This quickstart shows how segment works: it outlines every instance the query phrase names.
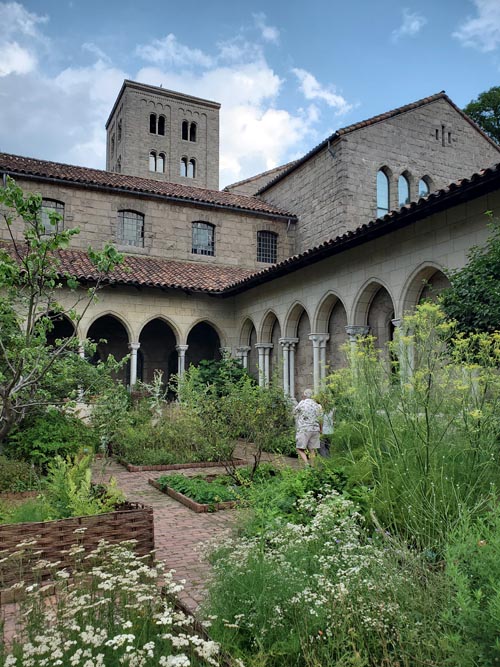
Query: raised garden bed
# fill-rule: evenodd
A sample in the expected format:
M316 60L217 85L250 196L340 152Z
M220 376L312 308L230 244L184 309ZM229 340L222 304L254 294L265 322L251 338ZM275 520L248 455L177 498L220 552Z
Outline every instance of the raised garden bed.
M20 550L18 544L36 539L35 545L26 548L22 558L23 572L23 581L28 582L36 580L50 580L52 569L48 567L42 567L33 573L31 568L41 561L59 562L58 569L66 568L70 569L74 558L67 552L76 544L81 545L87 553L96 548L100 540L116 543L128 540L135 540L134 551L140 555L150 554L154 548L153 508L139 503L126 502L119 506L115 511L94 516L76 517L51 521L0 525L0 548L3 559ZM11 596L2 591L17 582L20 577L20 563L14 558L0 564L0 602L8 602Z
M166 471L197 468L204 468L247 465L247 461L243 459L234 459L230 461L206 462L196 462L173 464L143 465L137 465L131 464L122 459L118 458L118 462L125 467L130 472L157 471Z
M185 495L168 486L163 486L153 479L149 479L148 482L151 486L168 495L184 505L196 513L204 513L222 510L231 509L237 506L238 502L237 500L221 502L205 503L199 503Z

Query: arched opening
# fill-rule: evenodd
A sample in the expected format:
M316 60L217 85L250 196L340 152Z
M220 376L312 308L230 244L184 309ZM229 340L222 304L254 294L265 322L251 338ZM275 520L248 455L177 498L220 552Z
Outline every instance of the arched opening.
M420 198L428 196L430 192L430 179L426 176L425 176L419 180L418 187L418 197Z
M188 164L187 167L187 177L190 178L196 178L196 162L194 159L190 159Z
M263 321L261 328L261 341L265 343L272 343L273 346L270 350L270 380L278 373L279 368L282 358L282 349L279 340L282 336L281 329L278 319L273 311L267 313ZM280 376L279 383L282 384L282 380Z
M244 323L241 331L240 340L240 345L249 347L247 355L247 370L250 375L258 381L259 370L258 367L258 352L255 346L257 342L257 333L253 322L248 317Z
M196 123L192 122L189 129L189 140L192 142L196 142L197 138L197 127Z
M157 118L156 114L152 113L151 112L149 119L149 129L150 133L156 134L157 128Z
M377 199L377 218L384 216L389 212L390 195L389 178L386 168L382 168L377 173L376 189Z
M391 296L385 288L381 286L374 295L369 306L367 320L371 335L375 337L375 346L380 349L386 350L388 342L392 340L394 331L394 326L392 322L394 318L394 307Z
M156 171L160 173L164 173L165 169L165 155L164 153L160 153L157 158Z
M345 308L342 302L338 298L330 313L327 331L329 334L329 339L326 346L327 374L344 367L347 365L347 361L346 356L342 348L346 343L346 336L347 316Z
M188 162L186 157L182 157L180 161L180 176L183 177L187 177L187 168Z
M154 172L156 171L156 152L152 151L149 154L149 171Z
M219 336L215 329L208 322L200 322L191 329L187 339L188 349L186 353L186 367L193 365L198 365L201 360L221 359L221 354L220 349L221 345Z
M73 336L75 332L75 325L64 315L51 315L52 329L46 333L46 343L48 346L55 347L57 340L63 341Z
M159 116L158 121L158 134L164 136L165 134L165 117L163 116Z
M409 179L406 174L400 174L398 181L398 206L401 207L406 205L410 203L410 186Z
M144 382L151 383L154 377L155 370L163 372L163 383L168 386L170 376L178 372L178 358L176 348L176 337L171 327L162 319L156 318L147 323L142 330L139 338L141 357L142 355L142 369L138 369L138 378Z
M189 124L187 120L182 121L182 129L181 134L182 140L188 140L189 128Z
M425 300L436 301L442 291L450 286L450 283L443 271L434 266L425 266L416 270L414 274L407 282L407 287L403 294L402 303L402 310L403 316L407 313L412 313L417 305Z
M124 326L117 318L112 315L104 315L96 320L90 327L87 334L88 339L97 344L96 351L90 362L95 363L100 361L105 361L111 354L116 360L120 360L129 354L129 338L126 330ZM118 379L127 384L129 380L128 363L127 366L121 369L117 375Z
M299 401L305 388L313 388L313 348L308 336L311 332L310 320L305 310L303 310L298 320L296 336L299 340L296 345L295 360L295 396Z
M424 283L418 299L419 304L425 301L429 301L436 302L441 292L451 286L451 284L447 276L441 270L436 270Z

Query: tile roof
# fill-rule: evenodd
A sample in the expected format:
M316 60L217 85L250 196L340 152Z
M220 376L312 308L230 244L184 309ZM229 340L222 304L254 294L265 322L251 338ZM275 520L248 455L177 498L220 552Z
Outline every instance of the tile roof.
M494 141L468 116L446 95L445 90L440 92L408 104L383 113L370 118L347 126L336 131L306 154L301 158L293 162L283 171L257 191L257 195L261 194L269 188L331 143L343 136L352 132L375 124L431 103L441 99L447 102L491 144L500 152L500 146Z
M426 197L390 212L381 218L375 219L341 235L326 241L297 255L288 258L251 275L240 279L225 288L225 294L229 296L290 273L308 265L329 257L418 221L436 213L500 189L500 162L494 166L474 174L470 177L453 182L446 187L431 193Z
M222 189L225 191L231 191L232 189L247 183L250 183L263 177L268 175L271 180L272 175L281 172L288 169L294 165L296 161L294 160L289 162L271 169L254 175L245 179L229 184Z
M84 185L131 192L138 194L159 196L172 201L234 209L279 218L296 219L294 215L258 198L216 190L212 190L150 179L83 167L76 166L8 154L0 152L0 171L13 175L23 175Z

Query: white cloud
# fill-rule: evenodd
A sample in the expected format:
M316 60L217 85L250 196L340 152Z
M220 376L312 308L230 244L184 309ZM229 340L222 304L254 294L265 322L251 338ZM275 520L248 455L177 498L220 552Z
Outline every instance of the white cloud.
M82 50L94 55L103 62L111 63L111 60L105 52L92 42L87 42L81 45Z
M165 65L181 67L192 66L210 67L213 63L212 58L199 49L193 49L178 42L175 36L171 33L162 39L156 39L145 45L140 45L136 48L136 52L140 57L149 62L160 65Z
M392 32L392 40L396 42L403 37L412 37L418 34L427 22L426 18L416 12L411 12L408 8L403 8L403 18L400 26Z
M329 106L335 109L338 115L344 114L352 109L352 105L348 103L344 97L338 94L333 86L326 88L322 86L312 74L303 69L295 68L291 70L297 77L300 83L300 89L304 96L308 100L320 100L324 102Z
M38 39L42 37L37 28L38 24L46 23L48 19L46 16L42 16L29 12L20 4L16 2L0 2L0 37L7 38L18 33L27 37L33 37Z
M468 18L453 34L463 45L472 47L484 52L489 52L495 50L500 44L500 0L473 0L475 6L477 11L477 16Z
M36 65L36 58L16 42L0 42L0 78L12 74L25 74L33 70Z
M280 33L279 29L273 26L268 25L266 21L267 19L266 15L262 12L252 14L256 27L261 31L261 36L264 41L276 44L279 42Z

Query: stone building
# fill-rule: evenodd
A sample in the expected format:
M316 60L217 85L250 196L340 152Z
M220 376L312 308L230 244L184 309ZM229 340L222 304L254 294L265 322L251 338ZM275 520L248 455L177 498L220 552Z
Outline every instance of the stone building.
M149 382L156 367L167 377L204 358L217 358L223 351L238 358L265 385L274 371L280 372L285 390L296 397L305 386L318 386L327 371L343 364L342 344L371 329L383 348L402 316L430 292L446 285L445 269L463 266L470 246L483 243L487 235L485 211L500 209L498 147L442 93L338 131L299 160L217 191L218 154L218 104L126 81L108 120L107 172L0 153L0 174L12 176L25 189L42 193L45 211L57 209L63 216L63 225L82 229L69 249L61 252L62 267L86 283L97 277L83 249L113 241L126 255L124 264L113 271L99 297L79 323L78 338L107 339L97 347L100 355L131 356L123 380L132 386L139 377ZM204 164L204 183L181 173L183 158L193 155L198 166ZM164 171L149 172L149 153L164 153ZM196 122L196 141L189 142L189 126ZM12 231L19 238L23 229L18 221ZM61 322L60 336L72 325ZM183 133L185 120L188 124L188 140ZM191 151L184 147L199 142Z

